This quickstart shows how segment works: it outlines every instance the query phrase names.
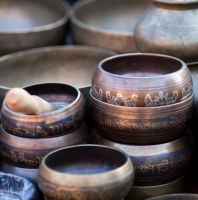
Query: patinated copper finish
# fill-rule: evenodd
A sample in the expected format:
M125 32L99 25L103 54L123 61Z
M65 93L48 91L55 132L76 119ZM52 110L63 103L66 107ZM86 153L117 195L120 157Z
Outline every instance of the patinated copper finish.
M136 24L144 12L145 8L149 2L149 1L144 0L85 0L76 3L71 11L71 27L73 35L74 42L78 44L83 44L97 46L109 49L120 52L138 52L135 44L133 32Z
M125 54L111 57L103 60L100 63L92 78L92 87L93 95L98 99L107 103L121 106L134 107L152 107L173 104L184 100L192 94L192 78L189 70L184 62L176 58L169 56L157 54L139 53Z
M38 184L45 197L49 200L66 200L70 199L77 200L123 200L126 195L132 187L134 179L134 169L130 158L124 153L116 149L98 145L81 145L68 148L59 149L48 154L42 161L39 172Z
M93 47L83 46L63 46L61 47L47 47L30 50L22 51L18 53L14 53L0 58L0 105L3 100L5 94L10 87L24 87L29 85L43 83L43 82L54 83L52 82L69 84L82 90L82 92L87 93L88 88L91 86L91 79L94 72L99 62L105 58L110 56L115 55L113 52L103 49Z
M197 35L198 23L198 0L154 0L152 5L142 18L135 28L135 39L137 47L140 52L146 52L161 53L175 56L184 60L187 62L192 62L197 61L198 53L198 39Z
M184 181L184 177L182 177L172 182L165 184L154 186L133 186L126 199L124 200L133 200L135 196L135 200L144 200L147 198L161 195L165 194L178 193L183 189Z
M0 26L0 55L5 54L16 51L37 47L53 45L64 44L64 39L66 35L68 20L69 22L69 6L62 0L35 0L37 1L25 0L16 1L10 0L1 0L0 13L0 19L1 17Z
M174 194L164 195L160 196L147 199L148 200L198 200L198 195L196 194L187 194L183 193L185 194Z
M175 180L179 178L185 174L190 163L189 163L191 159L192 155L191 143L189 141L190 138L187 135L173 141L166 143L154 145L130 145L118 143L109 140L101 136L100 136L96 131L92 133L92 142L94 143L117 148L123 151L129 155L134 165L135 169L135 181L134 185L141 186L152 186L156 185L165 184Z
M64 84L52 83L33 85L25 88L29 93L33 95L37 95L54 105L56 109L49 112L35 115L28 115L21 113L15 112L8 108L4 102L2 106L1 113L1 120L2 126L7 132L21 137L36 138L42 138L59 136L64 134L68 134L74 131L80 127L84 120L86 110L86 106L84 98L79 90L69 85Z
M83 124L79 129L69 134L57 137L47 138L38 139L34 138L33 139L29 138L24 138L12 135L8 133L2 128L0 130L0 154L3 160L15 166L27 168L38 168L41 161L43 157L44 156L51 151L60 148L73 145L76 144L85 143L85 141L87 137L87 130L85 125Z
M29 180L34 183L37 183L38 171L39 171L38 168L23 168L16 166L13 165L6 162L2 160L1 159L0 166L0 170L6 173L13 174L23 177L27 178Z
M109 104L96 99L92 94L90 90L90 95L91 117L97 127L100 134L109 139L115 141L122 143L141 144L158 144L164 142L173 140L181 135L185 132L192 117L193 105L193 94L185 100L181 102L174 104L164 106L152 107L129 107L114 105Z

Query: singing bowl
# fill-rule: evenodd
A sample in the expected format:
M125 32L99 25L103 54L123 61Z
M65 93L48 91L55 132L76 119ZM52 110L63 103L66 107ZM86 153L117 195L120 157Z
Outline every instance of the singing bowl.
M133 186L126 199L124 200L132 200L135 196L135 200L144 200L147 198L161 195L166 194L176 193L181 192L182 188L183 190L184 182L184 177L182 177L172 182L165 184L154 186Z
M188 194L182 193L184 194L176 194L164 195L156 197L146 199L149 200L198 200L198 195L196 194Z
M107 58L100 62L97 69L94 74L92 80L92 85L93 95L98 99L107 103L116 105L132 107L150 107L174 104L184 100L192 94L192 78L189 70L186 64L181 60L177 58L165 55L142 53L132 53L128 54L119 55Z
M71 10L71 16L70 14L71 22L71 26L73 38L75 43L80 44L90 45L97 46L113 50L119 52L137 52L137 51L133 34L135 25L138 21L144 12L146 6L147 8L148 1L142 0L85 0L76 3Z
M37 188L28 180L22 177L11 174L4 173L0 172L0 199L3 200L38 200L39 198L39 193Z
M124 153L119 150L112 148L99 145L79 145L68 148L63 148L52 152L45 156L40 165L38 180L38 185L45 197L49 200L66 200L70 199L77 200L81 199L86 200L102 200L106 199L111 200L122 200L132 187L134 178L134 170L133 165L129 157Z
M10 164L2 160L1 159L0 165L0 169L1 171L6 173L15 174L15 175L23 177L29 180L34 183L37 183L38 171L40 169L36 168L23 168L16 166Z
M165 184L175 180L179 178L185 174L190 164L191 159L192 155L191 143L189 142L190 138L186 135L180 138L170 142L161 144L153 145L130 145L118 143L109 140L99 135L96 131L92 133L92 142L95 144L106 145L104 146L113 147L119 149L123 151L129 155L134 165L135 169L135 180L134 185L141 186L152 186L156 185Z
M101 60L110 56L115 55L113 52L103 49L93 47L83 46L63 46L61 47L46 47L23 51L4 56L0 58L0 103L2 102L6 92L9 88L18 87L24 87L29 85L42 83L45 82L51 83L53 82L69 84L82 90L81 91L86 93L86 88L89 88L91 85L91 79L94 71Z
M1 113L1 119L2 127L9 133L18 136L22 137L35 138L40 138L53 137L68 134L78 129L84 121L86 109L86 106L84 98L79 90L69 85L53 83L43 84L33 85L25 88L30 94L39 96L54 105L55 109L49 112L38 114L33 115L29 115L13 111L6 106L5 102L3 102Z
M108 139L122 143L141 144L157 144L173 140L177 138L185 132L192 117L193 103L193 95L181 102L174 104L164 106L152 107L127 107L109 104L101 101L97 99L92 95L92 91L90 91L90 117L98 129L99 133Z
M69 22L69 6L62 0L55 0L57 1L49 0L35 0L37 1L25 0L16 1L10 0L2 0L0 4L0 19L1 17L0 26L0 54L6 54L12 52L36 47L47 46L51 45L64 44L64 39L66 35L68 20Z
M12 135L8 133L2 128L1 127L0 133L1 131L0 138L0 154L3 160L15 166L27 168L38 168L41 161L43 157L44 156L51 151L59 148L87 142L86 141L87 135L87 130L85 125L83 124L79 129L69 134L57 137L47 138L38 139L34 138L33 139L29 138L24 138Z

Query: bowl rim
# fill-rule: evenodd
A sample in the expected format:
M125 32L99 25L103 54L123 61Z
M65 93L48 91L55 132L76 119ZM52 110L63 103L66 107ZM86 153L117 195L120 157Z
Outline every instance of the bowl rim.
M177 197L181 196L186 197L196 197L198 200L198 194L194 193L176 193L174 194L166 194L154 197L148 198L145 200L159 200L160 198L158 197Z
M154 2L168 4L175 5L173 4L180 5L184 5L193 4L197 4L198 2L198 0L153 0Z
M63 16L58 20L49 24L33 27L30 28L16 29L12 31L8 30L9 31L0 31L0 35L11 34L24 34L40 32L47 31L52 29L57 28L69 22L69 12L70 6L67 2L62 0L56 0L56 2L59 1L60 4L62 4L62 6L64 9L64 16Z
M165 111L171 109L169 108L176 109L178 108L178 106L183 105L183 107L186 106L186 103L190 104L192 100L192 104L194 100L194 95L193 93L187 98L182 101L172 104L160 106L150 107L131 107L116 105L107 103L100 100L95 97L94 96L92 90L93 89L90 89L89 94L89 98L91 102L93 102L93 104L96 104L97 101L97 107L102 107L104 106L106 108L113 108L115 110L121 110L125 109L127 111L142 111L147 112L151 111L156 110L156 111L165 110ZM94 102L92 101L96 101Z
M123 78L129 80L146 80L151 79L166 78L172 76L173 76L178 73L179 73L184 70L187 69L187 64L182 60L176 57L164 54L154 53L142 53L139 52L135 53L126 53L118 55L112 56L102 60L98 65L98 69L103 73L112 77ZM109 72L104 69L103 70L103 65L107 62L112 61L115 59L120 58L137 57L141 57L141 56L161 58L167 58L167 59L176 61L181 64L180 68L177 70L173 72L167 74L152 76L145 77L137 76L134 77L130 76L124 76Z
M68 109L72 109L74 106L78 105L78 102L83 98L82 94L79 89L70 85L62 83L56 83L51 82L49 83L44 83L34 84L24 87L25 91L26 89L26 88L38 86L43 86L54 85L58 87L59 86L63 86L69 88L70 88L74 91L77 92L77 95L75 95L75 99L72 102L65 106L59 109L46 112L38 114L34 114L30 115L22 113L16 112L7 107L6 103L5 102L5 98L2 104L2 106L1 110L5 110L2 112L6 112L19 118L34 119L36 117L43 118L52 116L60 114L68 110Z
M103 185L104 180L106 185L125 178L130 177L134 178L134 166L130 158L126 153L119 149L112 147L108 147L104 145L88 144L82 144L80 145L74 145L67 147L65 147L52 151L46 155L44 157L41 162L39 169L39 175L46 180L45 176L43 177L42 172L46 174L48 174L47 179L48 181L52 180L51 177L57 177L62 181L58 184L63 185L65 183L63 179L70 179L70 181L74 182L78 185L80 185L85 186L85 182L86 182L86 187L88 186L92 187L94 185ZM47 158L53 154L60 151L73 148L79 148L88 147L93 147L110 149L118 152L122 154L125 158L125 162L120 166L115 169L105 172L98 173L94 174L73 174L60 172L50 168L46 163ZM123 176L122 172L126 172ZM119 175L122 174L122 176Z
M80 0L82 1L78 1L72 6L71 6L69 14L70 15L70 19L72 24L77 26L78 27L87 31L97 33L102 34L106 36L110 36L112 35L120 37L129 37L133 38L134 36L134 34L129 33L121 31L111 30L107 30L109 29L102 28L95 26L90 25L86 23L81 20L76 16L76 12L80 9L84 7L88 4L98 2L96 1L101 2L98 0Z
M87 128L84 122L78 129L72 132L65 135L65 134L58 136L43 138L27 138L14 135L7 132L3 129L2 125L0 125L0 139L1 143L3 143L13 148L23 148L28 150L32 149L37 150L49 149L55 146L60 146L60 144L65 144L66 146L66 142L64 141L67 141L67 145L75 144L72 142L75 138L75 143L79 143L81 141L85 140L87 136ZM32 142L34 144L32 148L31 146ZM76 141L76 138L78 138L78 141ZM59 143L56 142L59 141ZM1 139L4 138L3 140Z

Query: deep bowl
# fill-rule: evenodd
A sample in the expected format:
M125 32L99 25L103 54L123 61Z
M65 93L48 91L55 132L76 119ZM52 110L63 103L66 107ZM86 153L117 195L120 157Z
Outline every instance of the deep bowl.
M164 195L160 196L147 199L148 200L198 200L198 195L196 194L172 194L168 195Z
M38 168L41 161L43 157L44 156L51 151L60 148L77 144L86 143L87 135L87 130L85 125L83 124L80 128L73 132L72 133L57 137L47 138L38 139L34 138L33 139L29 138L24 138L12 135L8 133L2 128L0 130L0 154L3 160L15 166L27 168Z
M164 106L152 107L128 107L108 104L97 99L92 95L92 91L90 91L90 95L91 117L97 128L100 134L109 139L115 141L122 143L141 144L157 144L173 140L181 135L185 132L192 117L193 103L193 95L192 95L183 101L178 103Z
M107 103L121 106L134 107L149 107L160 106L178 103L189 97L192 93L192 78L188 68L184 62L177 58L165 55L142 53L138 53L134 54L126 54L110 57L101 61L92 78L92 85L93 95L98 99Z
M28 115L21 113L15 112L8 108L4 101L1 110L1 115L2 125L5 130L9 133L17 136L31 138L42 138L58 136L71 133L79 128L84 120L85 116L86 106L84 98L79 90L71 86L63 84L53 83L43 84L33 85L25 88L29 93L33 95L37 95L41 97L49 102L53 103L56 109L50 112L33 115Z
M29 0L22 0L18 1L8 0L1 0L0 15L1 19L0 24L0 54L6 54L11 52L18 51L24 49L28 49L36 47L46 46L58 44L64 44L64 39L66 35L67 26L69 19L68 12L69 14L69 6L62 0L55 0L57 1L49 0L37 0L33 2Z
M38 200L39 198L39 194L38 190L35 185L34 185L29 181L26 179L19 176L14 175L0 172L0 199L3 200Z
M67 148L63 148L52 152L45 156L40 166L38 182L39 187L47 199L54 200L66 200L71 199L76 200L80 199L87 200L101 200L105 199L112 200L122 200L130 190L132 186L134 178L134 171L132 163L129 157L124 153L116 149L98 145L80 145Z
M175 180L186 174L188 167L189 167L192 155L191 142L191 135L186 135L180 138L170 142L161 144L153 145L130 145L117 143L109 140L99 135L96 131L92 133L92 141L94 144L98 144L116 148L123 151L129 155L134 165L135 169L135 181L134 185L143 186L152 186L156 185L165 184Z

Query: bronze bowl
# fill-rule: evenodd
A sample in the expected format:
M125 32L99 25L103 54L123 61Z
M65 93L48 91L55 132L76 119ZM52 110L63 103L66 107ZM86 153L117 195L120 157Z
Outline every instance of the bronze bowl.
M45 84L33 85L25 88L29 93L33 95L37 95L50 102L54 104L55 110L49 112L33 115L29 115L21 113L15 112L8 108L4 102L2 106L1 113L1 119L2 127L9 133L20 137L37 138L53 137L68 134L76 130L80 127L84 120L85 116L86 106L84 98L79 90L71 86L63 84L53 83L47 83Z
M144 200L147 198L148 198L161 195L175 193L181 192L184 186L184 183L185 177L183 176L178 179L166 184L151 186L133 186L131 190L128 194L125 200L133 200L135 196L135 200Z
M117 148L123 151L129 155L134 165L135 169L135 180L134 185L143 186L152 186L156 185L165 184L175 180L182 176L186 173L191 160L192 154L191 144L189 141L190 137L187 135L183 136L180 138L170 142L161 144L153 145L130 145L117 143L109 140L99 135L96 131L92 133L92 141L94 144L98 144L107 146Z
M143 14L146 6L147 8L148 1L144 0L84 0L76 3L71 10L71 26L73 38L75 43L79 44L83 44L97 46L113 50L119 52L137 52L133 33L135 25Z
M51 45L64 44L64 40L66 35L68 20L69 22L69 6L62 0L55 0L57 1L49 0L36 0L38 1L24 0L17 1L9 0L1 0L0 13L1 20L0 23L0 55L24 49L28 49L36 47L47 46Z
M39 194L38 190L34 184L33 184L28 180L24 178L11 174L4 173L0 172L0 199L3 200L39 200Z
M47 200L66 200L70 199L77 200L81 199L86 200L122 200L132 187L134 178L134 169L130 158L124 153L119 150L112 148L99 145L80 145L71 147L59 149L48 154L42 161L40 167L38 181L38 185Z
M159 196L151 198L146 199L148 200L198 200L198 195L196 194L188 194L182 193L184 194L172 194Z
M50 82L64 83L78 88L85 94L89 93L87 88L90 88L91 84L91 80L93 73L97 66L100 61L110 56L114 55L116 54L111 51L94 47L82 46L62 46L57 47L46 47L23 51L4 56L0 58L0 105L9 87L24 87L30 85L37 84L45 82L52 83Z
M93 121L98 129L99 133L108 139L122 143L141 144L157 144L173 140L177 138L185 132L187 128L192 117L193 103L193 95L192 95L183 101L178 103L164 106L152 107L127 107L115 105L108 104L97 99L93 96L90 90L90 102L91 112L90 116Z
M27 168L38 168L41 161L43 157L44 156L51 151L62 147L71 146L71 145L85 143L87 138L87 130L85 125L83 124L79 129L69 134L57 137L47 138L35 139L37 138L24 138L12 135L8 133L2 128L0 130L0 154L3 160L15 166Z
M189 70L186 64L179 59L170 56L157 54L139 53L132 53L128 54L119 55L107 58L100 62L97 69L94 74L92 80L92 87L93 95L98 99L107 103L121 106L134 107L153 107L174 104L184 100L192 94L192 78Z
M29 180L34 183L37 183L38 172L38 168L24 168L16 166L13 165L6 162L2 160L0 162L0 170L3 172L17 175L28 179Z

